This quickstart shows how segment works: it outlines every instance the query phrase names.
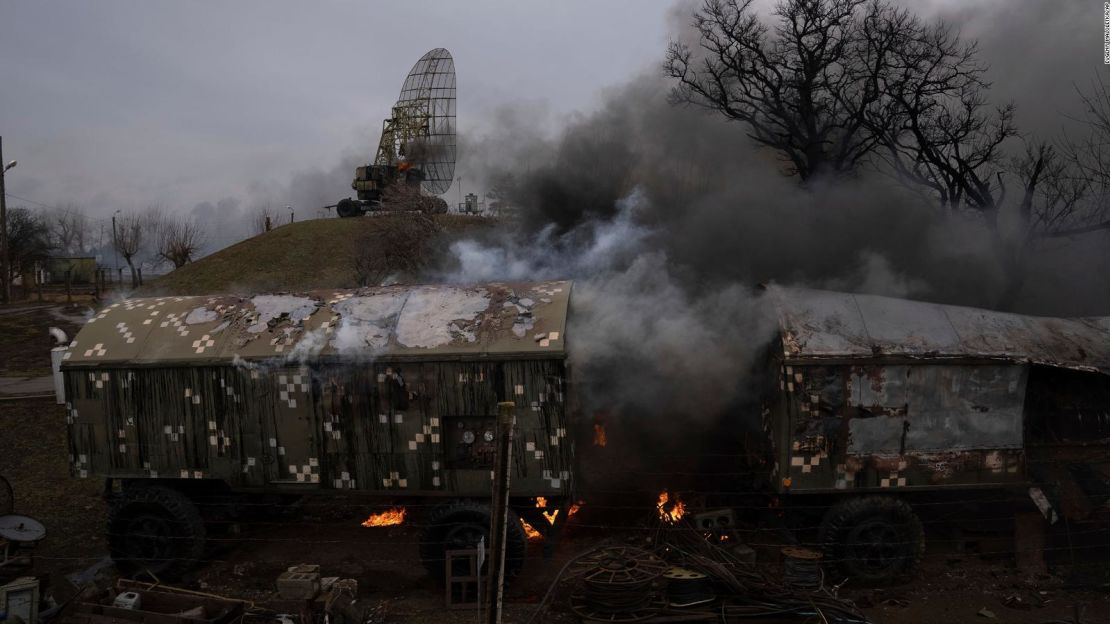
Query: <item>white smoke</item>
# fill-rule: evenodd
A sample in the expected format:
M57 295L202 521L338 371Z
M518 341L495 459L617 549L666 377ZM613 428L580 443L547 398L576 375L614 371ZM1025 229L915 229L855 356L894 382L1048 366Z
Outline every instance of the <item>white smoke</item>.
M636 219L647 201L643 193L636 191L618 202L616 215L609 219L590 220L559 235L552 226L527 239L515 234L497 246L470 239L456 242L449 248L453 269L437 277L445 281L459 283L561 279L574 279L567 341L570 362L585 408L629 412L682 413L691 417L713 417L744 392L744 381L757 355L773 335L772 325L753 290L745 285L703 287L682 277L682 270L651 244L656 232Z

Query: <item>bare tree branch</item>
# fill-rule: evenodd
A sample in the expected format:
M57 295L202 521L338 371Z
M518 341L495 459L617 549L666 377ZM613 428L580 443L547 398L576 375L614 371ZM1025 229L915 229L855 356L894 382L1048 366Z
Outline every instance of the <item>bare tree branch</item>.
M202 227L195 221L182 220L166 217L158 226L156 231L157 237L157 252L159 256L172 264L176 270L194 259L204 245L205 239L205 233Z
M884 126L891 113L890 104L881 88L892 70L893 50L921 27L909 13L881 0L786 0L776 7L773 28L763 23L754 12L751 0L706 0L694 16L694 26L700 36L697 52L677 41L670 44L664 66L666 74L677 80L671 99L721 112L726 118L744 123L752 140L778 151L789 165L789 172L807 180L822 173L838 176L852 173L880 144L875 128Z
M149 220L139 213L124 213L116 222L113 237L113 247L124 259L130 270L133 288L137 288L139 283L134 260L143 248L147 233Z

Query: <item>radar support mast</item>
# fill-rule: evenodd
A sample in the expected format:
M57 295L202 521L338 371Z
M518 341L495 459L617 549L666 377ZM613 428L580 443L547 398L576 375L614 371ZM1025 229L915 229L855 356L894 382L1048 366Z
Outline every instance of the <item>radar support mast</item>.
M425 54L413 67L406 78L389 118L385 120L377 151L372 162L357 168L352 186L358 198L347 198L334 205L340 217L358 216L374 210L422 210L426 212L446 212L447 202L436 196L446 192L452 183L456 153L456 81L453 59L447 49L437 48Z

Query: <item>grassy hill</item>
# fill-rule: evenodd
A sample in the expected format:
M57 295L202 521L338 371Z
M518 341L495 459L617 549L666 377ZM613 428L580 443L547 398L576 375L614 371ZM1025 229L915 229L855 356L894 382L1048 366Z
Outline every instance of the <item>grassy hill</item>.
M271 231L245 240L186 265L147 284L142 290L143 295L182 295L228 293L248 294L262 292L354 287L358 285L355 266L360 249L371 244L389 228L397 227L405 215L382 215L366 218L309 220L281 226ZM441 231L440 237L451 239L489 227L491 221L456 215L437 215L432 218ZM441 243L432 247L443 248Z

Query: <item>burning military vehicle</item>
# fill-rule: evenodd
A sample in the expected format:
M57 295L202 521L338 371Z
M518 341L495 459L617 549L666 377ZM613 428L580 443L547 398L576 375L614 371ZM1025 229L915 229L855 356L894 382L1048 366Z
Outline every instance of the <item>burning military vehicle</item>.
M1110 317L1083 319L1043 318L876 296L772 287L767 292L780 326L768 363L770 384L763 403L763 427L771 444L772 486L793 499L830 504L820 527L827 558L853 577L883 581L911 568L924 550L924 535L913 504L963 491L994 489L1011 490L1036 504L1047 519L1093 520L1105 515L1110 483Z
M90 319L65 352L62 365L73 471L77 477L106 479L111 501L109 543L113 558L126 567L172 573L201 555L211 515L234 512L235 502L259 494L302 495L319 492L371 491L390 499L426 499L434 503L421 554L432 573L444 574L444 551L471 547L488 531L490 492L498 402L514 402L517 416L511 504L527 519L568 505L573 476L566 407L566 317L571 285L567 282L480 286L396 286L353 291L241 297L163 297L115 302ZM519 518L509 522L508 557L510 570L520 565L526 542ZM229 505L199 504L218 495ZM536 509L535 496L547 497L548 507Z
M112 555L121 564L167 571L201 555L209 515L225 509L197 503L217 493L231 500L266 494L301 495L363 490L397 502L420 499L434 506L420 554L434 574L444 573L444 551L472 547L488 533L497 404L512 401L518 417L512 470L511 507L534 529L554 530L571 512L576 474L572 442L580 427L599 449L614 432L574 414L567 362L569 281L475 286L396 286L312 294L134 299L110 305L90 320L66 351L62 363L73 470L78 477L106 479L112 506L109 530ZM769 287L763 298L778 320L778 331L753 378L765 380L761 398L763 438L751 451L763 460L746 467L788 503L827 509L820 527L827 562L863 580L886 581L912 568L925 548L916 504L971 490L1011 490L1031 499L1049 519L1093 520L1109 497L1110 458L1110 319L1052 319L864 295ZM509 566L519 567L526 540L523 523L514 515L509 529ZM366 520L369 527L403 522L406 510L398 506ZM685 510L662 495L657 506L677 523ZM730 421L759 420L754 412Z

